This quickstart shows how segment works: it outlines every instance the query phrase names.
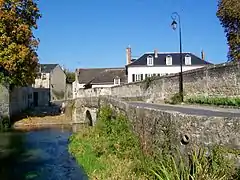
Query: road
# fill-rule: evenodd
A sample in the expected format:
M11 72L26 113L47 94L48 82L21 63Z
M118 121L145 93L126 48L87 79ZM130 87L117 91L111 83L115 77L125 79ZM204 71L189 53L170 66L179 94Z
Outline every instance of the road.
M182 113L186 114L202 116L213 117L223 117L236 118L234 117L240 118L240 109L233 109L221 108L202 106L184 105L176 105L160 104L156 104L140 102L129 102L129 104L145 108L150 108L163 110L168 111L173 111Z

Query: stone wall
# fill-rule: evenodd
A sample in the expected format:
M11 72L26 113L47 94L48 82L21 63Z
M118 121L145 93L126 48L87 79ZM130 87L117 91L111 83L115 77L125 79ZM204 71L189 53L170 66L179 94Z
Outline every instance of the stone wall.
M183 74L184 90L185 97L188 96L202 95L206 96L240 96L240 66L238 62L234 64L230 63L228 64L223 64L208 66L202 68L184 72ZM146 81L127 84L110 88L106 88L80 89L77 95L79 97L94 97L102 95L108 95L120 97L142 97L145 101L157 103L169 98L179 91L179 74L157 77L153 80Z
M9 107L10 111L10 116L14 116L31 106L31 105L33 101L32 96L29 95L32 95L33 91L32 87L15 87L10 93L10 103Z
M240 149L240 132L239 134L240 126L240 118L235 118L213 117L189 115L177 112L153 109L149 108L142 108L129 104L122 100L111 97L101 97L99 98L81 98L75 100L75 107L73 115L77 119L84 118L86 108L99 108L108 105L112 107L115 112L123 112L127 116L131 123L134 131L139 137L143 146L147 149L151 149L158 148L160 151L164 149L170 149L178 146L181 151L186 152L195 145L211 146L216 144L231 148L232 149Z
M22 111L28 108L29 106L32 102L32 100L29 95L32 94L32 89L31 87L27 87L15 88L13 90L9 91L9 89L8 85L0 84L0 120L2 120L4 118L9 118L16 115Z
M2 84L0 82L0 122L3 118L8 117L9 119L9 96L8 85Z

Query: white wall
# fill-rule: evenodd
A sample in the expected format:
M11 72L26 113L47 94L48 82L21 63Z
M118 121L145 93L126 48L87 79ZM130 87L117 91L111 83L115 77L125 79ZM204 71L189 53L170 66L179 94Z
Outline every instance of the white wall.
M76 98L78 95L80 89L83 89L85 84L80 84L75 81L72 83L73 90L72 88L73 94L73 98ZM109 86L109 88L114 86L118 86L117 85L111 84L106 85L102 84L97 84L99 85L92 85L92 88L108 88Z
M42 74L46 74L46 79L45 80L38 78L35 79L35 84L32 86L35 88L49 88L49 80L50 74L48 73L40 73Z
M132 82L132 74L143 74L143 78L145 79L145 74L159 74L163 75L168 74L172 74L180 72L180 66L169 66L171 67L164 66L161 66L157 67L128 67L128 83ZM204 66L183 66L183 71L186 71L203 67Z

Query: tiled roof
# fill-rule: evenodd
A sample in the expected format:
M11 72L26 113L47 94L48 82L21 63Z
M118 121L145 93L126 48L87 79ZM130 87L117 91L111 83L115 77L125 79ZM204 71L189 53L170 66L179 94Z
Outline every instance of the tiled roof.
M147 66L147 58L148 56L152 56L154 59L154 66L166 66L166 57L170 55L171 57L172 55L172 65L180 65L180 53L158 53L158 57L156 58L155 59L154 53L146 53L139 58L130 64L126 66ZM183 65L185 65L184 57L187 55L191 56L191 64L194 65L203 65L212 64L208 62L204 60L203 60L195 55L191 53L182 53L183 59Z
M41 66L41 72L44 73L49 73L57 66L59 65L57 64L43 64L39 65Z
M78 79L80 84L85 84L89 83L94 84L112 84L115 78L119 77L122 84L123 83L127 82L127 77L125 72L125 68L91 68L87 69L79 69L79 74Z

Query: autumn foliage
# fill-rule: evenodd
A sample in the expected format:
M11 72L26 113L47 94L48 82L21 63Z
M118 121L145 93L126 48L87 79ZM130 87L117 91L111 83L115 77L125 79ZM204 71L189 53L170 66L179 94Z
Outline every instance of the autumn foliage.
M0 66L3 66L9 73L9 80L10 84L22 86L30 84L33 82L36 74L36 70L38 63L38 57L36 52L39 42L39 40L34 37L33 32L34 29L37 29L37 21L41 16L41 15L37 6L37 2L33 0L0 0Z
M218 7L217 16L219 19L225 31L229 47L229 60L232 61L240 61L240 0L219 0L218 3Z

